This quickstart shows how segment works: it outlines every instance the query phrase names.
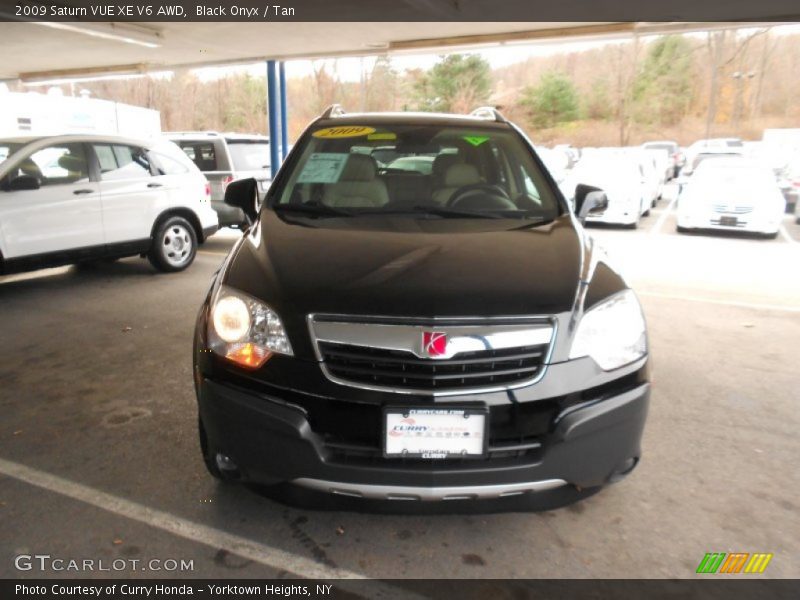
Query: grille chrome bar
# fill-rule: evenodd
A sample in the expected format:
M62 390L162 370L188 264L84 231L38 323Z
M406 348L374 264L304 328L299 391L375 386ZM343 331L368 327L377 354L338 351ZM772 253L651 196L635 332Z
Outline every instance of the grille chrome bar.
M308 322L315 351L323 373L334 383L372 390L411 394L440 396L506 390L533 384L544 375L555 337L555 320L539 317L502 318L495 322L490 319L434 320L427 327L416 321L401 325L395 317L390 323L360 321L355 317L308 316ZM432 356L427 354L423 334L432 332L447 335L446 347Z
M740 214L747 214L753 211L753 207L745 205L734 206L723 204L715 204L711 206L715 213Z

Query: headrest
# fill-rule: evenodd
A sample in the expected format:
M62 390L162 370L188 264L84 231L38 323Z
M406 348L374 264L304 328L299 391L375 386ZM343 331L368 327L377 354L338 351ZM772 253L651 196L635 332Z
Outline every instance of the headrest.
M460 160L458 154L441 154L436 156L432 164L432 173L435 179L443 182L448 168L454 164L458 163Z
M86 170L86 161L79 157L71 155L63 155L58 160L58 166L70 172L82 172Z
M482 180L476 167L470 164L462 163L458 163L450 166L447 170L444 182L446 187L459 187L481 183Z
M41 172L39 167L31 158L27 158L20 163L19 168L23 173L27 175L40 176Z
M340 181L357 182L370 182L375 179L377 166L375 160L370 156L363 154L351 154L340 177Z

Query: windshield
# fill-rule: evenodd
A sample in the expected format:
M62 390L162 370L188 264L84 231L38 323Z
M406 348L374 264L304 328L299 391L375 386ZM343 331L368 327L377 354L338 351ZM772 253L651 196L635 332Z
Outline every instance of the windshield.
M716 164L709 162L698 169L692 180L692 185L709 187L722 194L742 193L745 189L748 192L772 188L775 184L775 178L769 169L741 164Z
M0 141L0 163L4 162L7 158L25 145L24 143L14 142Z
M233 165L234 170L241 171L252 171L269 169L270 164L270 148L269 143L263 142L250 142L234 141L228 140L228 146Z
M529 148L516 133L509 129L468 128L436 125L371 125L367 124L320 128L307 136L301 155L293 162L281 188L277 190L271 205L277 210L343 216L386 214L434 217L498 217L552 220L560 211L557 201Z

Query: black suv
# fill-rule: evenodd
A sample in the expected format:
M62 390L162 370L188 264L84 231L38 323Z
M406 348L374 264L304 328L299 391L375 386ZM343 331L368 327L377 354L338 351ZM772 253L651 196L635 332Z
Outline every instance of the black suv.
M273 183L261 210L256 212L258 188L252 179L230 184L225 201L242 208L253 223L221 266L199 315L195 335L194 374L199 407L201 448L207 468L215 477L268 484L282 482L327 493L379 500L497 499L514 496L572 502L627 474L636 466L649 399L647 336L639 301L585 233L580 223L589 211L603 210L607 202L602 191L579 185L574 215L524 134L493 109L480 109L470 116L422 114L348 114L331 107L304 132ZM400 170L373 157L373 149L390 147L395 158L409 157Z

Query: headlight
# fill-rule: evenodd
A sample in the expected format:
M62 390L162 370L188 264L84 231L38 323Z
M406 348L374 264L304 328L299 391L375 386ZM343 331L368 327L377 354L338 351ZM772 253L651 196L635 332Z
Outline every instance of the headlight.
M623 366L644 356L647 350L646 327L640 304L631 290L626 290L614 295L588 311L583 315L576 332L570 353L570 359L589 356L604 370L608 371Z
M226 286L221 286L212 303L208 334L209 346L212 351L241 366L257 368L264 364L274 353L289 355L293 354L289 340L280 318L270 307L255 298Z

